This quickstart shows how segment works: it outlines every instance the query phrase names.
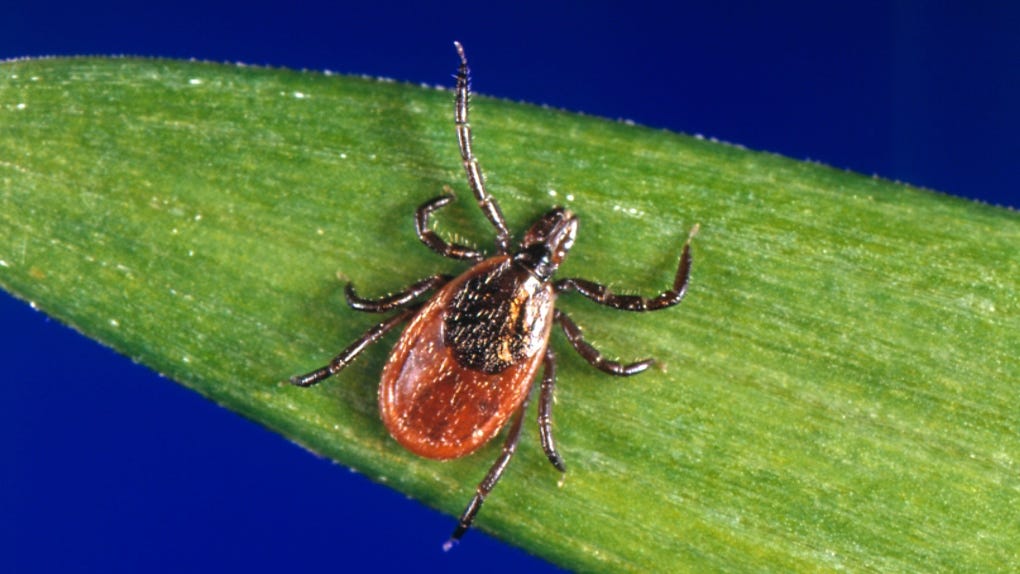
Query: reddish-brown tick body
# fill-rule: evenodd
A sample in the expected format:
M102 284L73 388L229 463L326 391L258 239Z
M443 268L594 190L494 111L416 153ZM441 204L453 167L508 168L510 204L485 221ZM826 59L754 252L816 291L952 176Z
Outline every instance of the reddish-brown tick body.
M472 453L491 439L520 407L527 396L537 370L542 361L553 321L553 290L550 283L541 281L506 255L483 260L439 290L418 313L402 334L383 370L379 394L379 402L382 419L393 438L415 454L432 459L452 459Z
M395 440L415 454L441 461L471 454L491 439L504 427L508 427L502 450L477 488L445 548L449 547L467 531L485 498L500 479L517 446L533 380L542 366L538 411L538 425L542 448L557 470L566 471L553 440L551 412L554 398L556 356L547 345L553 323L558 323L573 348L591 365L611 375L628 376L644 371L654 362L649 359L626 364L608 360L583 338L580 328L564 313L554 308L556 295L573 291L599 304L627 311L652 311L677 305L685 295L691 266L690 237L684 245L672 287L653 298L615 294L602 285L580 278L551 279L576 239L577 219L570 211L555 207L533 224L512 253L510 236L497 200L486 191L481 169L472 149L471 127L468 121L468 67L461 45L456 45L461 62L457 77L455 120L462 163L475 199L496 232L496 255L488 258L474 249L444 240L428 227L431 214L454 200L448 193L421 204L415 215L417 236L426 246L443 256L475 264L456 279L442 274L428 277L395 294L376 299L361 298L348 283L346 293L349 306L365 312L402 311L372 328L323 367L290 379L293 384L307 388L341 371L364 349L404 322L410 320L383 370L379 392L379 404L383 422ZM418 298L435 289L425 304Z

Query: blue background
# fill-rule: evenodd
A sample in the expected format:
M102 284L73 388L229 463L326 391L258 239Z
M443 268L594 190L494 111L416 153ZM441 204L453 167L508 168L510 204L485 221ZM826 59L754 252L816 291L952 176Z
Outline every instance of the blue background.
M999 204L1018 206L1018 103L1020 99L1020 14L1015 3L857 2L842 6L813 2L772 5L700 2L663 8L637 3L518 3L512 8L452 3L331 6L296 2L289 7L180 2L170 5L84 3L4 6L0 24L0 58L54 54L126 54L231 61L384 76L408 81L450 85L456 62L450 41L462 40L472 61L475 88L481 92L706 136ZM439 549L455 521L319 458L88 340L5 295L0 295L0 358L3 386L0 398L0 572L61 572L345 571L351 566L379 571L412 568L427 571L556 571L553 567L475 531L449 555Z

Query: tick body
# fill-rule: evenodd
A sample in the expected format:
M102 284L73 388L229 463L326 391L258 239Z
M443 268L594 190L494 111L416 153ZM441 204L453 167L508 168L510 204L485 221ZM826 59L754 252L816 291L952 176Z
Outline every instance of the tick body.
M611 375L630 376L645 370L653 363L651 358L627 364L608 360L583 338L580 328L564 313L555 308L556 296L573 291L599 304L630 311L653 311L678 304L685 294L691 269L690 238L684 243L672 287L653 298L616 294L599 284L579 278L552 279L574 242L578 225L576 216L566 209L555 207L532 225L512 252L510 235L497 201L485 189L481 168L471 149L472 133L468 118L468 65L462 47L455 43L460 58L455 103L455 121L461 157L470 189L496 233L495 254L489 258L470 247L446 242L428 227L431 214L453 201L453 195L441 195L421 205L414 215L418 237L428 248L447 257L474 263L456 279L442 274L426 278L395 294L377 299L361 298L350 283L345 290L349 306L365 312L400 311L372 328L324 367L289 380L297 386L311 386L341 371L365 348L402 323L409 321L383 369L379 393L380 416L393 438L411 452L430 459L445 460L472 454L509 425L501 452L483 479L444 548L448 548L466 532L483 502L502 475L519 442L524 414L538 370L543 370L539 392L538 425L542 447L553 466L562 472L566 469L553 441L551 412L555 385L555 355L548 345L553 324L559 324L572 347L591 365Z
M403 333L383 371L379 396L382 419L392 436L410 451L428 458L449 459L470 454L489 441L519 408L526 398L535 374L543 358L553 320L553 289L506 256L498 256L483 261L446 285L421 309Z

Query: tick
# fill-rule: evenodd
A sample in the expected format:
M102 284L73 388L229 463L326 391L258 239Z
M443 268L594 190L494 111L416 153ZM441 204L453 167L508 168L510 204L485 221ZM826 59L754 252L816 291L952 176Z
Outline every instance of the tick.
M562 473L566 468L553 440L551 413L555 386L556 357L548 342L554 323L559 325L572 347L592 366L614 376L632 376L654 364L652 358L626 364L607 359L583 338L582 331L567 314L555 308L556 297L573 291L601 305L628 311L653 311L679 304L686 291L691 270L690 235L684 244L672 287L652 298L614 293L601 284L578 278L552 279L573 244L579 224L576 215L561 207L554 207L530 227L514 251L499 203L486 190L480 165L473 152L469 110L468 64L461 44L454 42L461 62L456 77L455 122L461 158L470 188L482 212L495 229L495 255L489 257L469 247L444 240L429 228L431 214L454 201L453 194L444 194L422 204L415 213L416 236L428 247L443 256L474 263L459 277L437 274L422 280L397 293L376 299L362 298L348 282L345 291L348 304L356 310L376 313L400 311L373 327L325 366L289 381L306 388L338 373L368 346L399 325L409 321L383 369L379 391L380 416L392 437L408 450L427 459L446 460L473 454L510 422L500 454L478 486L444 549L448 549L468 530L482 504L501 477L515 451L521 434L522 422L537 371L542 368L538 409L538 428L542 447L552 465Z

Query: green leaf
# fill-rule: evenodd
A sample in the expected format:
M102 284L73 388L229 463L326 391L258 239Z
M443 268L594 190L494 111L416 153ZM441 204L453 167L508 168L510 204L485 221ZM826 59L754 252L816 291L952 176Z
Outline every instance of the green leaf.
M654 294L669 285L682 243L697 222L691 290L682 306L648 315L616 312L569 294L559 301L601 349L622 359L659 358L661 368L630 379L609 378L589 367L555 332L552 344L561 358L554 431L569 469L563 484L540 450L532 411L517 457L479 516L478 526L565 567L588 571L1010 570L1019 567L1020 513L1020 218L1017 213L820 166L637 126L479 97L473 110L476 150L511 227L518 233L555 202L569 205L581 218L580 236L560 275L598 279L621 291ZM437 214L439 232L491 250L493 233L468 193L457 154L450 92L367 79L200 63L114 59L19 60L0 64L0 285L88 335L272 429L455 516L499 450L498 441L467 458L445 463L415 458L390 439L378 418L375 385L395 333L338 376L311 390L288 386L285 378L321 365L379 319L346 308L340 276L354 280L365 296L391 292L430 274L464 268L427 250L414 236L412 210L449 186L461 201Z

